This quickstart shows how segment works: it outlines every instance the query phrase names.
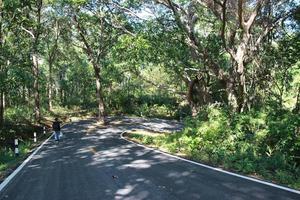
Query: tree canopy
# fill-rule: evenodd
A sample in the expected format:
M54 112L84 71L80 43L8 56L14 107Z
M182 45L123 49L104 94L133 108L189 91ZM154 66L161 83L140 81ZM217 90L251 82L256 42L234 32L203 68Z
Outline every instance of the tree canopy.
M300 9L298 0L180 0L44 0L0 0L0 127L4 127L7 122L28 121L37 124L46 116L57 108L81 109L92 110L100 122L107 124L107 116L121 114L179 119L192 117L193 125L198 117L209 120L211 106L217 107L224 118L230 118L222 125L251 135L251 125L240 123L240 119L262 117L269 126L261 139L264 150L271 148L292 157L294 162L299 164L300 142L299 116L300 108L300 31ZM286 123L287 130L280 120Z

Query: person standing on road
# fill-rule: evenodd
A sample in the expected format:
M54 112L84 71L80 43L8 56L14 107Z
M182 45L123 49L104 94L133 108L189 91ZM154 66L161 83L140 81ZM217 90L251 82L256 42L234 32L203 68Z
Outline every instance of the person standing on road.
M59 141L60 137L61 128L60 125L60 121L59 123L58 118L55 118L55 120L52 125L52 128L54 132L54 135L55 141Z

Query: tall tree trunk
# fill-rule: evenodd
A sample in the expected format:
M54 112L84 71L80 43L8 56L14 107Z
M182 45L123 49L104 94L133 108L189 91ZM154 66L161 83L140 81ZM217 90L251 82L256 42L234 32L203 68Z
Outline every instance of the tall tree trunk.
M77 30L78 30L83 43L84 43L85 47L85 51L89 58L93 66L95 75L96 83L96 95L98 103L98 118L99 122L101 122L105 124L107 124L106 117L105 106L104 99L102 93L101 77L100 72L101 67L98 61L100 60L96 58L100 58L101 53L99 54L95 53L94 49L91 46L88 42L86 38L83 30L75 14L73 18L76 23Z
M3 127L4 121L4 93L3 88L1 88L0 97L0 127ZM3 47L4 39L4 35L2 27L3 15L2 8L3 4L1 0L0 3L0 49L4 48ZM0 65L1 63L0 69L0 73L2 74L4 70L3 67L5 67L1 64L3 64L1 61ZM5 87L4 85L0 87Z
M4 119L5 103L5 96L3 91L1 91L0 96L0 127L3 127L4 123Z
M34 92L34 113L36 122L39 122L41 118L40 105L40 101L39 84L39 68L38 57L35 51L32 55L33 67L32 71L33 69L34 85L33 84Z
M193 93L195 84L199 81L198 80L197 78L192 80L188 83L188 87L187 100L189 104L192 114L192 115L194 118L197 114L197 110L195 102L194 104L193 95L194 95Z
M31 55L32 63L32 70L34 82L33 84L34 102L34 114L35 120L36 122L40 122L41 116L40 103L39 82L39 67L38 52L39 40L41 32L41 16L42 10L43 0L36 0L36 4L37 10L34 10L31 6L30 9L35 12L36 16L36 26L34 27L29 27L32 29L27 29L23 27L21 27L24 31L30 35L32 40L32 51L30 57Z
M49 48L49 55L48 59L49 67L48 87L48 110L51 111L52 111L53 92L52 90L53 84L52 71L53 67L53 63L56 57L58 45L58 41L60 33L58 20L56 20L55 23L55 39L54 46L51 48Z
M49 70L48 85L48 110L51 111L52 111L52 62L50 62L49 65Z
M98 105L98 121L104 124L106 124L107 123L106 118L105 105L102 93L101 77L100 74L100 67L98 66L94 63L94 68L96 83L96 94Z
M232 109L235 113L237 111L238 107L238 100L237 95L235 91L235 82L232 76L230 76L229 80L226 81L226 88L228 104Z
M243 43L239 45L236 55L234 59L236 63L236 79L238 82L238 86L237 90L238 94L237 102L238 106L238 110L239 112L243 112L247 103L247 95L246 86L245 73L244 58L246 51L246 45L247 44Z

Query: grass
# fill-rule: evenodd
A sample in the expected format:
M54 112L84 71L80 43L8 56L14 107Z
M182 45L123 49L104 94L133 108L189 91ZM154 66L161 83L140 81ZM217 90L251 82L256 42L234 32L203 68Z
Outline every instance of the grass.
M0 151L0 181L8 175L9 172L13 169L22 161L27 157L30 152L31 152L32 148L36 147L36 144L34 144L31 142L26 142L19 145L19 155L17 158L12 150L7 151L3 150Z
M129 139L135 142L143 144L150 147L158 149L171 154L186 158L192 160L204 163L209 165L218 167L234 172L254 177L255 178L267 180L276 183L284 185L299 190L300 188L300 177L298 176L299 172L293 172L281 169L277 169L273 171L266 168L254 167L252 166L259 166L259 163L251 163L250 159L245 158L241 159L236 159L235 161L228 159L224 159L226 162L218 160L216 155L201 154L200 155L198 151L194 151L190 146L186 145L178 145L183 138L180 137L180 133L167 134L163 134L152 136L148 133L138 132L127 132L124 136ZM177 138L175 143L173 137L177 137ZM189 142L192 143L192 141Z
M25 111L19 108L15 110L11 109L6 113L8 126L3 129L0 135L3 142L5 137L9 138L13 138L15 137L20 138L19 143L19 155L20 156L16 157L13 151L6 148L0 147L0 182L11 173L11 171L17 167L30 153L35 148L48 137L50 136L50 133L46 134L47 135L42 134L42 126L48 127L47 132L51 130L51 125L54 117L58 117L64 123L69 122L70 118L73 122L73 120L80 119L85 117L91 115L91 113L87 111L76 109L73 110L65 108L59 107L55 107L52 112L44 112L44 116L39 125L35 124L29 120L26 126L20 126L19 122L24 120L22 119L28 118ZM38 142L33 144L32 138L34 130L38 135Z
M32 141L20 141L19 146L19 156L15 156L15 155L14 151L10 150L6 150L4 149L0 150L0 182L11 173L13 169L14 169L26 159L34 149L38 147L45 139L49 137L51 133L47 133L47 134L41 136L37 138L38 140L36 144Z

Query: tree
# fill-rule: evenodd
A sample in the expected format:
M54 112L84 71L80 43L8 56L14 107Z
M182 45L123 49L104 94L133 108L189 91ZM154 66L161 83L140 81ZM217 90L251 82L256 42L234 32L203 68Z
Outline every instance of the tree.
M8 91L7 87L8 83L8 69L12 61L13 53L12 53L15 49L11 46L13 46L11 42L13 33L12 29L16 28L16 24L14 22L18 16L19 12L15 10L16 5L12 4L9 3L11 2L5 1L0 1L0 127L2 127L4 122L5 106L6 94Z
M102 89L101 79L101 75L100 75L102 67L100 63L100 59L103 58L104 54L106 54L106 49L92 47L93 44L100 45L98 44L102 45L102 43L93 41L94 42L89 42L86 35L87 30L86 29L78 19L78 16L74 15L73 19L76 24L76 27L79 33L80 39L83 43L84 45L84 49L89 59L93 66L96 83L96 92L98 104L98 120L104 123L106 123L105 116L106 118L105 106ZM100 26L99 30L102 32L104 29L103 24L103 20L101 17L100 22ZM99 34L101 36L98 38L102 39L103 34ZM93 37L93 35L90 36Z
M241 0L237 1L225 0L221 1L215 0L203 0L184 1L180 3L176 1L168 0L156 0L155 2L164 6L168 9L172 11L175 20L177 24L185 33L185 41L190 48L197 61L204 64L206 69L218 79L226 83L226 87L228 102L234 110L243 111L246 109L249 102L249 82L246 77L248 66L253 64L254 58L259 52L262 45L262 41L284 21L288 17L293 13L293 1L247 1ZM198 28L200 23L204 23L212 29L206 35L217 34L222 42L222 47L230 57L228 60L230 66L228 70L224 70L214 58L213 53L209 51L204 40L208 37L203 37L203 31ZM207 22L208 17L214 18Z
M57 9L54 9L47 12L47 24L45 24L46 28L46 36L44 42L43 40L43 44L45 47L45 59L47 60L48 66L48 71L47 90L47 94L48 98L47 102L48 106L48 110L51 111L53 106L53 86L54 82L53 77L53 64L54 66L56 60L58 59L59 53L62 53L60 49L61 44L65 44L65 41L69 41L69 39L68 30L66 30L69 26L68 22L64 17L59 15L59 8L56 8L54 4L49 4L48 7L54 6L53 7Z
M40 55L39 48L42 31L42 14L43 2L42 0L39 0L35 1L29 1L24 3L24 13L25 11L27 17L22 23L21 27L30 37L31 50L30 55L32 63L32 70L34 82L33 84L34 94L34 109L35 119L38 123L39 122L41 118L40 98L39 83L39 59L40 61L39 53Z
M83 46L82 47L92 65L93 66L96 84L96 93L98 105L98 120L106 124L106 117L105 104L103 94L103 87L101 79L101 73L106 57L110 50L117 40L119 34L132 34L127 28L124 24L124 18L123 13L119 11L120 5L113 2L107 2L97 1L95 2L86 2L81 5L73 7L72 10L73 11L72 18L78 33L78 40L82 42Z
M1 86L0 91L0 127L4 126L3 125L4 120L4 116L5 102L4 89L3 84L4 86L4 81L6 73L4 67L2 55L1 54L1 58L2 58L0 62L1 62L0 67L0 77L1 83L0 81ZM0 5L0 49L2 53L4 49L3 47L5 40L3 30L3 26L4 14L3 7L3 3L1 0Z

